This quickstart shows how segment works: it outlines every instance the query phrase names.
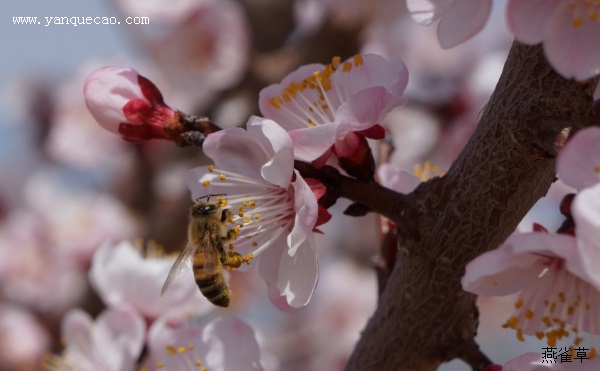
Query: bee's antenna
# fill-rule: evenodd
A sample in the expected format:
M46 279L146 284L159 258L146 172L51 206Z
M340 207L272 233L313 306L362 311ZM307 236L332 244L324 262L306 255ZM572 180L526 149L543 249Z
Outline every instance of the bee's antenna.
M196 201L197 202L204 198L208 199L207 200L207 202L209 202L211 197L215 196L224 196L227 194L211 194L203 196L197 198Z

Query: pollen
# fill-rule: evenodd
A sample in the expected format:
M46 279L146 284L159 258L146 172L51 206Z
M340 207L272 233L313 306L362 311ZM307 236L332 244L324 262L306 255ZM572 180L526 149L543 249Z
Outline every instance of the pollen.
M219 178L221 181L225 181L226 180L226 176L224 174L220 174L219 177Z
M202 185L203 187L207 187L211 185L211 182L207 180L203 182Z
M228 201L227 199L223 199L221 200L220 201L221 207L224 207L228 205Z

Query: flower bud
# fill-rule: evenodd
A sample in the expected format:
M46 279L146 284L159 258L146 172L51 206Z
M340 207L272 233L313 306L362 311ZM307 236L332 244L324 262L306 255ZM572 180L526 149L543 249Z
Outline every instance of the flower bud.
M107 66L93 71L86 79L84 85L84 95L88 109L102 127L112 132L120 134L124 139L131 141L143 141L151 139L165 139L177 141L182 129L180 124L183 120L180 114L166 105L159 90L151 81L137 73L134 69L114 66Z

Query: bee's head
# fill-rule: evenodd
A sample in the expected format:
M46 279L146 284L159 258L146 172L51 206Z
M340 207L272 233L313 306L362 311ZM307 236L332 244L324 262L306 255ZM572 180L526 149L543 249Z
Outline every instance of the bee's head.
M193 216L206 216L215 213L220 207L220 205L216 203L211 203L197 202L191 207L190 211L190 215Z

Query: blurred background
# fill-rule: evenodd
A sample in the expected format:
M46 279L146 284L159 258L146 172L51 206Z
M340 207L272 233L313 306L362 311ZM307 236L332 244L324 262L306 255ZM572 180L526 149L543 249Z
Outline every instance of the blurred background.
M131 66L159 86L168 105L187 113L208 116L221 127L243 126L251 114L258 114L258 91L306 63L329 63L334 55L345 59L357 53L376 53L403 58L409 70L408 105L390 113L382 124L389 130L386 140L372 144L379 163L388 162L408 170L428 160L446 170L471 136L478 116L497 82L512 40L504 26L504 3L499 0L484 31L468 42L450 50L440 49L434 27L420 27L407 14L403 0L181 0L175 1L111 0L27 0L1 3L0 41L3 52L0 68L0 370L37 370L45 353L60 351L60 320L70 308L80 307L95 317L104 305L89 284L88 273L94 252L104 244L129 239L151 239L172 253L185 246L188 209L192 201L184 180L186 171L208 162L200 150L157 141L133 145L99 127L87 111L82 93L84 77L96 68L107 65ZM377 301L377 282L373 266L380 247L385 224L375 214L355 219L341 214L349 203L341 200L332 208L333 219L321 228L325 234L318 236L320 279L312 303L295 313L282 313L272 306L256 273L231 273L231 284L235 297L232 308L212 314L235 313L254 327L267 363L267 370L341 370ZM543 342L518 343L513 331L500 328L512 312L513 298L481 298L480 346L498 364L527 351L542 352ZM45 17L89 17L115 17L121 25L91 25L49 24ZM38 16L39 25L14 25L13 16ZM126 25L125 17L148 17L149 25ZM463 363L456 361L443 366L442 370L467 370ZM544 201L547 208L561 199Z

